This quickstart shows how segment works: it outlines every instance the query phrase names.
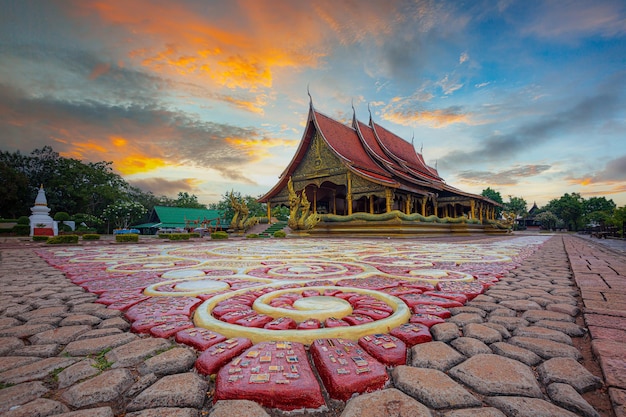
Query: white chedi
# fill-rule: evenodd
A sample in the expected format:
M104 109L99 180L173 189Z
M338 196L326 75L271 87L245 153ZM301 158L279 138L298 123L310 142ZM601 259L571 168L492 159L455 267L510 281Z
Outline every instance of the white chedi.
M47 205L47 201L43 185L41 185L35 200L35 205L31 209L32 215L29 216L30 222L30 236L34 236L34 229L42 227L53 229L54 236L58 235L58 227L56 222L49 215L50 209Z

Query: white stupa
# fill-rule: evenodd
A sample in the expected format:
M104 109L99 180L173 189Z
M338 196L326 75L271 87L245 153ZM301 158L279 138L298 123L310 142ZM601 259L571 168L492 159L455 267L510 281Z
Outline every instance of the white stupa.
M47 205L47 201L43 185L41 185L35 200L35 205L31 209L32 214L29 218L30 220L30 236L33 236L35 227L39 228L42 227L53 229L54 236L58 235L58 227L56 222L49 215L50 209Z

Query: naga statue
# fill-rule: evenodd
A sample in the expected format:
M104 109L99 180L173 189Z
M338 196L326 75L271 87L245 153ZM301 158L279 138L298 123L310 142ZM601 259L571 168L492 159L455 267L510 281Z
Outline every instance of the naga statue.
M305 190L302 190L298 196L293 187L293 183L291 178L289 178L288 185L289 194L290 214L288 222L288 226L295 231L300 231L309 230L315 227L320 222L321 218L317 213L310 213L310 203L306 195Z
M517 217L515 212L503 212L502 214L503 220L502 222L507 229L508 229L509 233L512 231L516 218Z
M258 222L258 218L253 218L249 219L249 209L243 199L235 197L232 191L229 197L231 206L234 212L230 225L230 229L236 232L244 232L248 229L253 226Z

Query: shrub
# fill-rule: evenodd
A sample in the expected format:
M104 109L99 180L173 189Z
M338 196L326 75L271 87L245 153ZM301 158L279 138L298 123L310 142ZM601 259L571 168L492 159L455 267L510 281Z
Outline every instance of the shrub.
M47 241L48 244L74 244L78 243L79 236L75 235L59 235L49 238Z
M98 240L100 239L100 235L98 234L84 234L82 237L83 240Z
M201 234L196 232L190 232L189 235L190 238L200 238L201 236Z
M56 221L61 222L69 221L71 219L70 215L66 212L58 212L54 215L53 219Z
M5 234L14 233L14 232L13 228L0 228L0 234Z
M172 233L168 235L169 240L175 241L182 240L189 240L190 236L188 233Z
M17 224L22 225L28 225L30 224L30 220L28 216L20 216L17 220Z
M16 235L21 236L28 236L30 233L30 226L27 224L17 224L11 229Z
M37 235L32 237L32 240L36 242L45 242L49 240L49 237L47 236L37 236Z
M138 242L139 240L139 235L137 234L117 234L119 235L115 235L115 238L116 242Z
M246 234L246 238L251 239L259 238L259 235L255 233L251 233L247 235Z
M223 231L217 231L211 233L211 239L228 239L228 233Z
M274 232L273 236L276 238L285 238L286 236L286 235L285 231L281 230L278 230Z
M157 235L159 239L168 239L169 237L169 233L160 233Z

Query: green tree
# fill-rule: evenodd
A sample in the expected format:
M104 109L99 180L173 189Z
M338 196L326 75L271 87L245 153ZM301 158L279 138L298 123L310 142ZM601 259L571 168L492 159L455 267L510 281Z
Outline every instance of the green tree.
M513 212L517 215L522 217L527 215L527 203L525 199L521 197L517 197L509 195L509 201L504 203L504 207L503 210L509 212Z
M483 190L481 193L481 195L490 199L502 205L503 204L503 200L501 195L500 192L494 190L489 187L488 188ZM502 211L502 207L500 207L496 206L495 213L497 218L499 217Z
M583 221L585 225L596 224L604 225L609 223L614 213L616 206L612 200L608 200L604 197L592 197L582 201Z
M30 197L30 191L28 185L28 178L23 174L0 159L0 197L0 217L11 218L15 218L29 213L29 203L31 207L35 199L29 201Z
M179 192L177 199L173 203L174 207L189 208L207 209L206 205L202 204L198 202L197 196L193 195L189 195L189 193L185 192Z
M562 221L564 226L569 230L573 230L577 231L582 226L583 204L584 200L579 193L573 193L571 194L567 193L558 199L553 199L545 206L545 210L551 211Z
M249 209L249 217L267 217L267 208L266 204L258 202L258 199L248 195L242 196L240 192L236 191L232 191L234 198L244 201ZM209 209L218 210L224 213L224 218L229 222L230 222L234 214L230 201L230 197L231 193L225 193L218 203L213 203L209 204Z
M540 222L542 229L549 230L554 230L556 227L559 220L557 216L550 211L545 211L536 215L535 218L536 221Z
M113 224L117 229L126 229L134 222L142 217L146 212L146 208L139 203L134 201L121 201L114 204L107 206L103 212L102 217Z

